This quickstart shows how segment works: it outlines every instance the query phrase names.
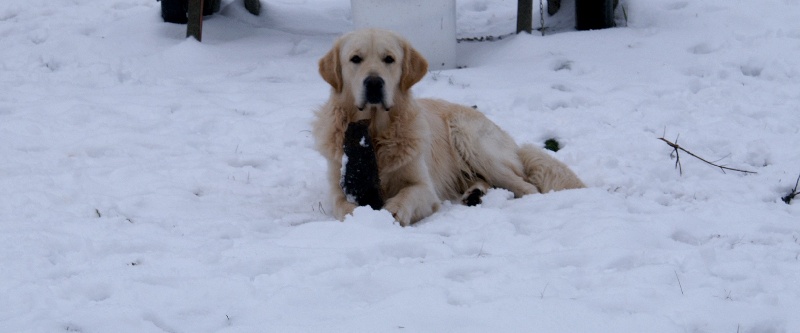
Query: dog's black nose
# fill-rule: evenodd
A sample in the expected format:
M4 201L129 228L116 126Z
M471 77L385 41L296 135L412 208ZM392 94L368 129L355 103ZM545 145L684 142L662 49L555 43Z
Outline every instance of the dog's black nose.
M384 80L377 76L369 76L363 82L365 90L365 97L367 102L373 104L378 104L384 102Z

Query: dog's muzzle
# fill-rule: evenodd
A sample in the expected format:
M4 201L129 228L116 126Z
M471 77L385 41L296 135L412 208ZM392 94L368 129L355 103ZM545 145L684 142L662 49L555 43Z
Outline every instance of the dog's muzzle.
M386 111L390 110L385 101L385 97L384 88L385 84L384 80L380 77L376 76L369 76L363 81L364 101L364 105L360 106L359 109L363 110L366 104L379 104L383 106Z

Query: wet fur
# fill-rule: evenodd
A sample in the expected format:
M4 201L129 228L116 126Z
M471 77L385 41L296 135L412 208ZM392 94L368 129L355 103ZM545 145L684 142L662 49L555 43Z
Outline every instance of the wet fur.
M434 213L444 199L474 204L491 186L509 189L518 197L528 194L585 187L578 177L565 165L539 148L529 145L518 146L509 135L473 108L434 99L414 99L409 89L427 73L427 62L406 40L388 31L369 29L356 31L342 36L319 62L320 75L332 86L329 99L317 112L312 128L317 150L327 159L329 188L333 202L333 215L340 220L355 209L356 205L348 201L340 185L344 134L350 122L369 119L369 131L375 148L382 192L386 201L384 206L402 226L407 226ZM375 74L386 81L386 105L363 105L362 80ZM356 54L364 61L356 64L349 60ZM388 54L393 58L393 63L382 62Z

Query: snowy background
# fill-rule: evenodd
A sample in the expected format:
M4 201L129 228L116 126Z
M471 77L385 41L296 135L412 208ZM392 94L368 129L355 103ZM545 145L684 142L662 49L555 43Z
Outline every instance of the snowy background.
M478 208L446 203L439 212L410 228L400 228L387 212L361 208L343 223L333 221L326 191L324 159L313 150L309 128L314 109L325 101L329 88L317 74L317 62L338 35L352 28L349 0L264 0L262 17L248 15L240 1L224 1L221 12L205 20L203 43L185 39L185 26L163 23L155 0L1 0L0 15L0 332L716 332L800 332L800 198L788 206L783 201L800 173L800 0L626 0L617 11L619 28L587 32L573 31L569 12L548 20L551 34L509 36L498 41L458 43L458 62L465 68L431 72L413 89L418 97L439 97L478 107L519 141L540 144L554 136L564 147L553 155L571 166L590 188L512 199L506 190L492 190ZM501 36L514 32L516 0L457 0L458 37ZM716 163L758 172L751 175L722 171L681 153L681 176L661 135Z

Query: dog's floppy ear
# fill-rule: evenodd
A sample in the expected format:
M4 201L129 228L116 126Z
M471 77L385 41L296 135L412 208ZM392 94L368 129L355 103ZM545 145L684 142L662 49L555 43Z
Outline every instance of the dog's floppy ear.
M319 60L319 72L323 79L332 86L337 93L342 93L343 83L341 69L341 65L339 59L340 47L340 43L337 41L333 48Z
M402 68L402 74L400 82L400 87L401 91L406 91L412 87L413 85L421 80L427 72L428 64L424 57L406 41L403 41L403 46L404 52Z

